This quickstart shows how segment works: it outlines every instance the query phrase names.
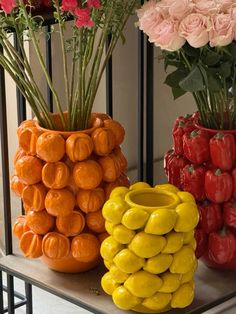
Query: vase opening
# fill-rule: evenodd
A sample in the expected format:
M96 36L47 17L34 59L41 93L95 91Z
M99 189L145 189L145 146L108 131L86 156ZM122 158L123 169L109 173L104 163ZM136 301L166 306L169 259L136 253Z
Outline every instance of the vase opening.
M179 202L179 201L173 193L165 191L158 191L154 189L143 189L141 190L136 190L129 192L126 196L126 202L130 205L134 207L144 208L145 209L147 208L155 210L157 208L165 207L166 208L174 208Z

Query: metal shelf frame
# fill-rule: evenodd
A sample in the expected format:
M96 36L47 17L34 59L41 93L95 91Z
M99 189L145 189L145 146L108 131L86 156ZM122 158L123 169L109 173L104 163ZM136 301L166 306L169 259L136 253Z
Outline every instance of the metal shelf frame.
M138 84L137 88L138 98L138 114L137 118L138 130L137 134L138 142L137 152L138 160L138 180L143 180L152 185L154 173L153 169L154 153L154 123L153 119L154 115L153 92L154 73L153 60L153 47L142 33L138 31L138 45L137 49L138 57ZM0 258L0 314L7 312L10 314L15 314L15 309L26 304L26 314L33 314L32 299L32 285L36 285L45 290L77 305L87 309L94 313L102 313L101 311L95 310L93 306L89 306L85 305L78 300L73 300L63 293L58 293L58 289L48 289L46 286L40 285L36 281L20 271L2 264ZM6 257L14 257L12 242L11 209L9 174L8 149L7 118L7 110L5 86L5 74L3 68L0 66L0 124L3 185L4 220L5 228L5 251ZM113 112L113 85L112 74L113 70L111 57L106 70L106 112L112 116ZM18 124L26 118L26 111L25 100L17 88L16 90L17 96L17 104ZM202 313L204 310L209 309L235 296L236 290L224 296L211 302L204 307L197 311L188 313ZM52 50L51 39L45 38L46 42L46 63L50 74L52 75ZM25 297L14 290L14 276L22 279L25 283ZM54 24L53 16L50 12L46 14L45 26L49 32L52 23ZM53 106L52 95L48 87L47 97L50 110L53 111ZM3 300L3 296L4 290L8 296L8 306L4 309ZM2 272L6 272L7 276L7 287L3 286L2 276ZM21 301L14 303L14 296L18 297ZM15 37L14 45L19 46ZM174 313L186 313L178 311ZM118 313L126 313L122 311Z

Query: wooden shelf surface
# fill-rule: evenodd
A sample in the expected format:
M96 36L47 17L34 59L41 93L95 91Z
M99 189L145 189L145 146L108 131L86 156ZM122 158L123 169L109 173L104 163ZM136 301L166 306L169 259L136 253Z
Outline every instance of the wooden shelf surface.
M33 260L27 259L19 255L9 255L4 257L0 258L0 269L6 272L62 298L94 313L105 314L114 314L135 313L131 311L127 312L121 310L114 306L110 296L106 295L102 290L100 283L100 279L106 270L102 265L89 272L78 274L70 274L58 273L49 269L38 260ZM177 314L200 313L229 299L236 296L236 271L217 271L208 268L200 262L195 278L196 282L196 293L194 301L187 309L170 311L169 314ZM99 290L99 295L95 294Z

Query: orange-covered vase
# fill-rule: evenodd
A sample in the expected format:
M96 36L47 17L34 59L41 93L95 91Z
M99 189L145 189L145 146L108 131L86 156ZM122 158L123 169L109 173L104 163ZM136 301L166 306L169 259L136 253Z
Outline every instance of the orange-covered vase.
M74 273L88 270L96 266L100 260L100 243L107 236L104 219L101 213L101 209L108 198L113 188L120 186L129 186L129 181L125 173L127 166L127 162L121 150L120 145L124 139L125 132L120 123L111 119L108 115L92 113L91 126L88 130L69 132L43 129L33 119L22 122L17 131L19 145L14 160L15 173L11 180L11 185L13 192L22 199L25 214L18 217L13 228L13 232L20 242L20 247L26 257L35 258L41 257L41 259L48 267L57 271ZM54 114L55 125L57 125L58 115Z

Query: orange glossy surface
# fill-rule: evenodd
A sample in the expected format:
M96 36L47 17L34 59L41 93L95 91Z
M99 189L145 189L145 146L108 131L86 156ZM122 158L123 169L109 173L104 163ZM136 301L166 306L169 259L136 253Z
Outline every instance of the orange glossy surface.
M18 216L16 221L13 226L13 233L19 240L24 232L25 234L25 232L30 230L28 226L27 225L26 216L24 215L20 215L22 216Z
M25 256L31 258L37 258L41 256L42 254L42 236L39 235L34 233L33 231L27 231L21 236L20 243L20 247Z
M55 218L52 216L48 214L46 210L42 210L44 211L37 212L31 211L27 212L27 216L26 217L27 221L27 225L29 226L32 231L38 234L43 235L45 234L54 228L55 222Z
M115 155L111 154L109 156L101 157L98 161L103 171L103 181L108 182L113 182L119 177L121 172L120 170L120 166L118 160Z
M32 156L23 156L22 158L18 159L18 160L15 165L15 168L16 174L23 183L30 185L35 184L40 182L42 177L42 172L43 164L40 159L37 158Z
M99 258L100 254L100 244L98 240L94 235L87 233L83 233L73 238L71 245L71 249L72 255L74 258L80 262L91 262L95 261Z
M46 163L43 168L42 171L42 180L45 186L51 189L61 189L67 186L69 182L70 175L70 171L68 166L63 162L57 162L53 163Z
M102 127L104 128L99 128L95 130L92 134L92 138L94 145L94 151L97 155L101 156L105 156L109 154L113 149L115 146L115 136L113 132L110 129L106 128Z
M52 189L48 191L48 192L45 199L45 207L48 213L54 216L65 216L71 214L75 206L75 197L73 193L67 189L63 189L59 190Z
M103 233L106 231L105 226L105 219L104 219L102 214L102 210L99 210L99 211L88 213L86 216L86 223L90 230L97 233Z
M26 156L26 154L22 148L18 147L13 159L13 161L14 167L16 163L21 157Z
M68 256L70 251L70 242L68 238L61 234L56 232L51 232L44 236L42 246L43 254L47 257L51 259L59 259Z
M98 239L100 242L101 244L107 237L111 236L106 232L102 233L101 233L97 235Z
M63 157L65 153L65 140L60 134L49 132L42 133L39 137L36 144L36 150L38 157L47 162L56 162L63 158Z
M97 266L100 261L100 257L95 260L91 262L80 262L73 258L73 257L70 253L69 255L63 258L57 259L53 259L49 258L44 255L40 258L49 268L59 272L72 273L84 272L93 268Z
M56 222L56 224L58 231L68 237L73 236L75 236L81 233L83 230L85 226L85 219L82 213L78 211L73 211L72 213L66 216L61 216L57 217Z
M23 128L18 134L18 137L19 145L24 151L26 154L33 155L33 156L36 155L36 145L39 135L40 137L41 132L35 127L25 127L27 128Z
M101 188L95 188L97 189L89 190L79 190L77 196L77 204L82 211L86 213L98 211L103 205L105 200L105 194L103 189Z
M90 136L86 134L82 133L78 133L80 134L74 134L69 137L66 141L66 153L70 160L74 162L78 161L82 161L86 159L92 154L93 148L94 147L93 142Z
M124 140L125 135L125 131L121 124L117 121L110 119L106 120L104 120L104 126L110 129L111 129L115 136L115 146L119 146Z
M119 147L118 147L114 149L114 154L117 158L120 166L121 171L123 172L127 171L127 168L128 164L127 160L122 152L121 148Z
M39 211L43 210L45 207L44 203L47 192L47 190L43 184L39 183L38 184L26 186L23 191L22 194L22 199L24 204L27 208L28 210Z
M32 128L36 126L36 120L26 120L22 122L21 122L20 126L17 129L17 133L18 137L19 135L22 131L23 130L26 128Z
M23 190L26 186L26 184L25 184L21 181L19 179L15 174L11 179L11 189L17 196L21 197L22 195Z
M86 160L88 161L79 162L74 166L73 173L73 177L76 184L79 188L87 190L94 189L99 186L102 180L102 169L101 167L96 161L92 160Z

